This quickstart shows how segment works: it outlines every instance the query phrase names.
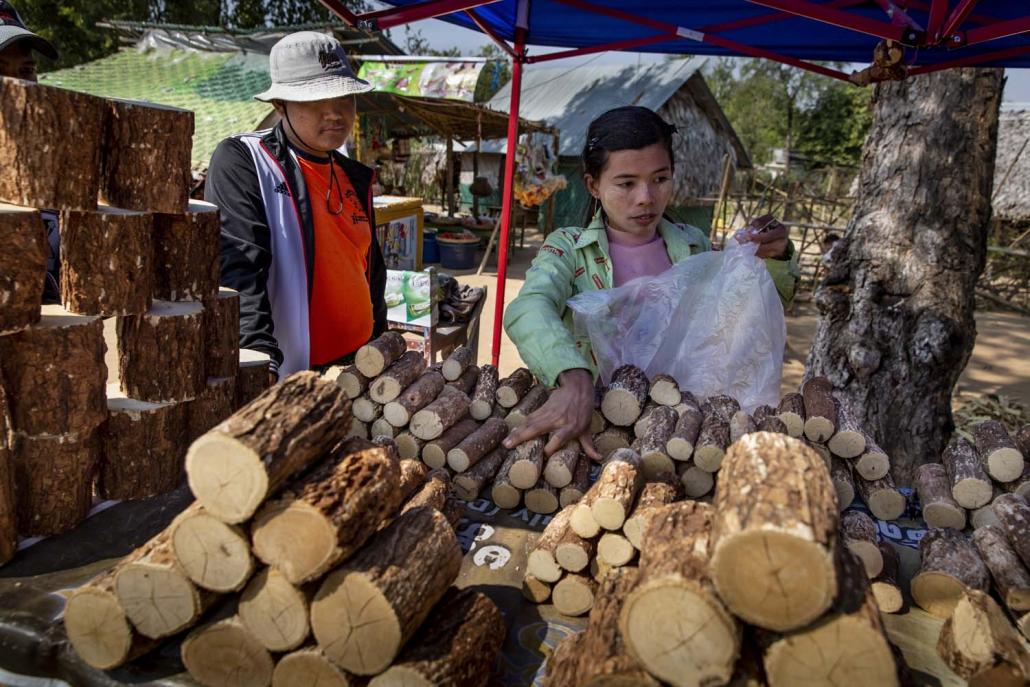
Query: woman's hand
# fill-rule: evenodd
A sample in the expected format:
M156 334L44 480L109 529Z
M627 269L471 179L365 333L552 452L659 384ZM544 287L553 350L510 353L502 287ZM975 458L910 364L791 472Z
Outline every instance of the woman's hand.
M529 416L524 424L513 430L504 441L504 446L509 449L531 439L549 434L550 438L544 449L545 455L550 456L571 440L578 439L584 451L592 460L600 461L601 457L594 446L589 432L594 405L594 383L591 375L586 369L572 369L559 374L559 387L552 392L543 406Z
M739 233L748 241L758 244L757 257L781 259L786 253L789 239L787 233L786 227L774 218L770 213L754 219Z

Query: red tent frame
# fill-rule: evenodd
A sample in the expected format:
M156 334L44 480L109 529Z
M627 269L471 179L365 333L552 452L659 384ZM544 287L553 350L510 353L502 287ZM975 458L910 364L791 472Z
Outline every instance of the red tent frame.
M845 81L851 81L843 71L724 38L719 32L776 22L798 16L914 47L960 48L1030 32L1030 15L1008 21L974 14L978 0L961 0L953 6L946 0L876 0L888 21L872 19L845 11L868 0L830 0L821 4L805 0L748 0L774 11L751 18L692 29L646 18L628 12L594 4L588 0L555 0L561 3L603 16L654 29L655 35L533 56L527 55L528 0L520 0L513 44L509 44L485 23L474 10L501 0L434 0L357 15L348 10L339 0L319 0L324 6L351 25L371 31L376 31L462 11L510 57L513 61L499 246L494 328L492 340L492 364L499 363L513 191L514 153L517 143L523 65L606 51L629 50L636 47L682 40L699 41L722 47L737 54L768 59ZM951 68L995 62L1030 52L1030 46L1021 46L908 69L908 75L924 74ZM927 26L923 27L905 12L905 6L929 12ZM975 28L959 29L966 23L976 24Z

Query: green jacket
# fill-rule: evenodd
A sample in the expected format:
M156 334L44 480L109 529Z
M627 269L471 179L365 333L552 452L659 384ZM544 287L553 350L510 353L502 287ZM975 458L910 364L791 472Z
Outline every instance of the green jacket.
M567 306L568 300L581 292L612 288L612 264L604 225L598 213L587 228L569 227L556 230L549 235L532 263L521 291L504 313L504 327L526 365L545 384L554 387L560 373L568 369L587 368L596 377L597 369L588 337L574 337L572 312ZM663 219L658 226L672 263L676 264L695 254L711 250L710 241L704 232L694 226L674 224ZM793 243L788 245L788 258L784 260L766 259L765 262L785 308L791 302L800 273Z

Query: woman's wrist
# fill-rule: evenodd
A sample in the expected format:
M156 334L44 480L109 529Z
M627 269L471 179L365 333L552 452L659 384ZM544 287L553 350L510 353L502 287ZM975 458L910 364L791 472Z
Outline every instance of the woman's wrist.
M574 384L586 382L593 385L593 378L590 372L584 368L574 368L562 372L558 375L557 380L558 386L569 386Z

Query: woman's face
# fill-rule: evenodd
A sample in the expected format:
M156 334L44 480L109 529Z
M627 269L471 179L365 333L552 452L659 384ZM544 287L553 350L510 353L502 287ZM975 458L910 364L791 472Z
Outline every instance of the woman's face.
M672 164L666 148L659 142L641 149L615 151L609 154L607 163L598 180L586 174L585 179L589 193L599 200L608 218L609 226L613 229L637 236L653 236L662 215L672 196Z
M279 102L276 107L283 119L285 128L291 139L292 143L312 153L321 154L337 149L345 143L352 131L356 116L356 99L352 96L347 96L310 102Z

